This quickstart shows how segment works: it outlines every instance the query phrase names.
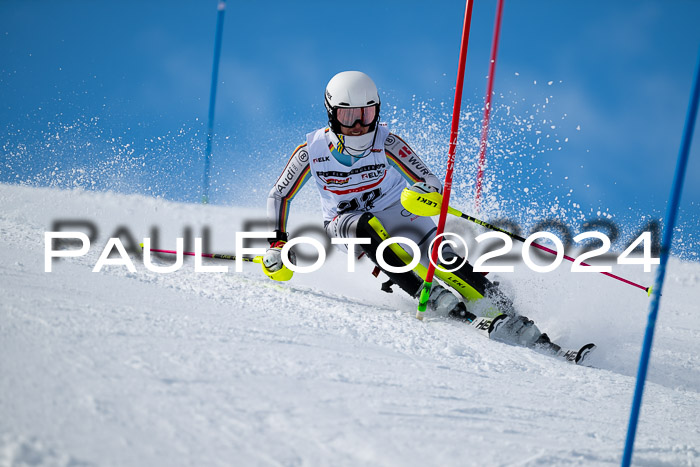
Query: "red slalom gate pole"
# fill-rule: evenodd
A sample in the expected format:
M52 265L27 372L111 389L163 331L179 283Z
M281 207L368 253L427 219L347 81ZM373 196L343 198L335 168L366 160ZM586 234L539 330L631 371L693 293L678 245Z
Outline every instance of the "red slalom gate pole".
M479 154L478 171L476 185L475 208L477 213L479 212L485 162L485 155L487 147L488 132L489 126L491 106L491 100L493 92L493 85L495 70L501 22L504 0L498 0L492 43L489 71L485 101L484 114Z
M457 143L465 69L473 4L473 0L467 0L463 28L457 79L449 145L447 168L443 191L443 202L439 218L435 240L431 255L431 260L420 296L417 314L418 319L422 320L426 309L437 262L440 243L446 220L451 190L456 148Z

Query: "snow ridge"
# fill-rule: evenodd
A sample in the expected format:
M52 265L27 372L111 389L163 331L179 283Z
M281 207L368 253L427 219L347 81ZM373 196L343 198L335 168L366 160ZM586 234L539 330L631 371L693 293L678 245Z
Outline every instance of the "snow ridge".
M261 214L251 209L179 204L137 196L0 185L0 244L3 299L0 308L0 465L322 465L616 465L621 456L648 304L645 294L598 275L572 274L565 269L541 276L522 268L499 278L524 312L555 339L574 347L592 339L600 346L591 363L598 368L576 367L528 350L490 341L441 316L430 316L423 324L413 318L416 303L399 292L383 294L367 263L358 263L358 273L346 273L344 256L332 254L323 269L313 274L300 274L287 284L272 283L251 263L240 273L196 274L190 258L180 270L169 275L150 273L134 255L135 273L111 265L98 273L91 272L110 233L125 225L138 240L158 225L162 244L169 248L187 225L196 233L210 226L212 250L233 253L233 234ZM700 324L698 316L700 265L672 259L668 271L634 458L641 465L697 465L700 461L697 441L700 430ZM99 226L99 235L86 256L55 261L52 273L45 273L43 235L57 219L87 219ZM614 271L641 283L652 283L654 275L629 266Z

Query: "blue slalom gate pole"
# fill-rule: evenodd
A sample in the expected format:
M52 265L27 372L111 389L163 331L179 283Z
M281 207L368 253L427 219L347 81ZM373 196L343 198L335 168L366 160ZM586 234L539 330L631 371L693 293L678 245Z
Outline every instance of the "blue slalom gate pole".
M210 176L210 170L212 150L212 144L214 124L215 106L221 46L225 8L225 0L219 0L218 6L217 21L215 37L215 44L209 105L207 141L204 170L202 203L206 204L209 200Z
M643 344L628 428L627 437L621 465L625 467L630 466L643 392L650 356L661 292L665 276L666 265L670 254L672 237L682 190L698 108L698 102L700 91L700 49L698 56L688 109L671 192L671 196L667 208L661 250L660 261L653 290L653 295Z

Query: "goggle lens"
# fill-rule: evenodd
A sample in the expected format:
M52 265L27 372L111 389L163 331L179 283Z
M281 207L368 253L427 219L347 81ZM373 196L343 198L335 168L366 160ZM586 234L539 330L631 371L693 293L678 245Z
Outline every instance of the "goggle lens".
M375 120L377 116L377 105L371 105L373 106L354 108L343 108L341 107L336 109L336 118L340 125L347 127L352 127L359 121L362 126L370 126Z

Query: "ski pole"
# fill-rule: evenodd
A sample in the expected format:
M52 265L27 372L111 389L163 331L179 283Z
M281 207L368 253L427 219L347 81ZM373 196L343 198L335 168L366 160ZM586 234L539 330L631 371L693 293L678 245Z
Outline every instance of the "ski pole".
M240 257L239 260L246 262L252 262L260 264L265 275L274 280L280 282L284 282L292 279L293 271L284 266L280 269L273 271L268 270L262 260L264 256L256 256L254 257ZM234 261L237 259L235 255L217 254L211 254L203 253L199 256L215 259L233 260ZM170 254L178 254L178 252L174 250L155 249L151 248L150 251L152 252ZM198 256L193 252L183 252L182 255L194 256ZM142 242L140 245L143 250L144 245Z
M440 212L443 199L441 194L437 192L424 194L420 194L407 188L402 191L401 202L404 208L415 215L424 216L435 216ZM523 237L510 232L481 220L465 214L449 206L447 206L447 212L452 215L463 218L486 228L503 233L514 239L523 242L527 241ZM651 297L652 288L644 286L608 272L602 272L600 273L643 290ZM556 251L534 242L530 244L539 249L547 252L556 255ZM576 259L564 254L565 259L574 262ZM582 261L580 264L584 266L592 266Z
M232 255L220 254L214 254L202 253L200 256L215 259L236 260L236 256ZM240 260L245 261L260 263L262 259L262 256L256 256L254 257L241 257ZM178 252L174 250L170 250L158 249L151 248L150 251L152 252L170 254L177 254ZM184 252L181 254L191 256L196 256L195 252ZM142 242L140 245L143 250L144 246Z

